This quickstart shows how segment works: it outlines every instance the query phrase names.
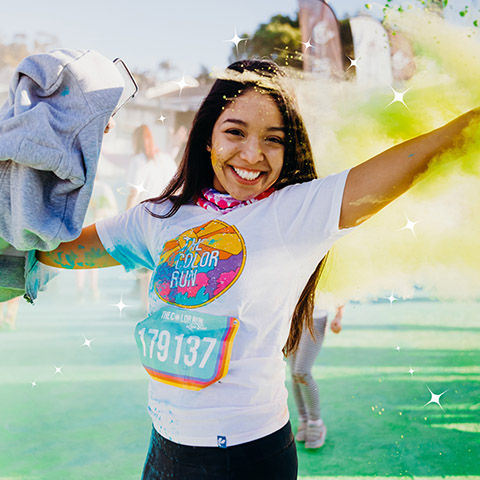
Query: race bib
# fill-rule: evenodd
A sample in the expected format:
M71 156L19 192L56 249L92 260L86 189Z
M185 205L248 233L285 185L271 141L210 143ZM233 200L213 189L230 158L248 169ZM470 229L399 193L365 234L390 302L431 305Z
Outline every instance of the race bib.
M135 337L139 351L142 364L150 376L155 380L175 386L192 390L200 390L216 382L225 376L228 370L233 342L239 326L239 321L233 317L219 316L185 310L174 307L165 307L150 315L136 326Z

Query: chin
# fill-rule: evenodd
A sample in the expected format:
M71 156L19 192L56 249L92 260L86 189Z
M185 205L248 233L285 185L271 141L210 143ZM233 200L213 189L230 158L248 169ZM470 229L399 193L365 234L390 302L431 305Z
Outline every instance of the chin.
M231 196L237 200L242 201L246 201L254 198L261 193L262 193L260 190L259 192L247 193L243 193L239 192L236 194L231 194Z

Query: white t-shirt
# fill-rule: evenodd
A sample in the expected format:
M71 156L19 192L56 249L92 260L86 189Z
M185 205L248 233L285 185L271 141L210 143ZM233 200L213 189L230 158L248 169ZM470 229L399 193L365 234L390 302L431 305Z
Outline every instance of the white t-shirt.
M149 292L149 315L153 315L161 309L173 308L191 329L209 315L233 318L238 328L231 347L225 348L217 358L231 356L227 373L212 384L199 390L178 387L166 374L167 383L151 379L149 389L149 411L155 428L163 436L177 443L198 446L230 446L254 440L270 434L283 427L289 418L285 382L285 364L282 351L289 334L291 317L300 295L317 265L335 241L347 231L337 229L347 171L326 178L290 186L275 192L267 198L224 214L208 211L196 205L184 205L172 218L158 219L149 214L146 208L157 214L165 213L172 206L169 202L159 205L150 203L138 205L114 218L102 221L97 226L99 236L107 251L128 270L144 267L154 270ZM160 319L154 326L150 324L140 330L137 325L136 338L141 358L161 359L173 363L191 363L196 360L199 373L216 339L202 338L198 330L194 338L187 333L165 332ZM181 342L188 338L188 349L180 355ZM167 321L175 315L168 311L161 317ZM201 340L204 351L196 350Z
M138 193L135 199L135 203L139 203L146 199L159 196L170 180L175 173L177 168L173 159L167 154L162 153L156 154L153 159L149 160L141 153L134 156L130 162L127 174L127 180L132 187L138 187L143 185L143 189L138 190Z

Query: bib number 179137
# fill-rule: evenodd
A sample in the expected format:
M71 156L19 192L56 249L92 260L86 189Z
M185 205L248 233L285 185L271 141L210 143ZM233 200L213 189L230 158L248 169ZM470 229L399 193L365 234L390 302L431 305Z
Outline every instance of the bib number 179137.
M152 314L136 326L135 336L142 363L150 376L158 381L183 388L195 390L200 390L224 377L227 373L234 339L239 326L239 321L232 317L217 316L173 307L165 307Z

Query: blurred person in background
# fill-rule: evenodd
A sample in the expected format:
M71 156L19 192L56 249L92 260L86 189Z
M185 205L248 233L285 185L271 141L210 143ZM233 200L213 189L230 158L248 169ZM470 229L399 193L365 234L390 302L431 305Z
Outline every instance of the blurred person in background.
M134 130L132 138L134 150L134 157L131 159L127 173L127 181L130 187L126 205L127 210L147 199L160 195L175 173L177 167L174 161L170 155L161 152L154 141L152 133L148 126L143 124L138 127ZM141 303L141 309L146 312L148 304L148 288L152 273L149 269L142 268L137 271L137 285L140 291Z
M160 195L176 171L176 165L171 156L165 153L161 152L155 143L150 128L146 125L141 125L134 130L132 139L134 148L134 157L131 159L127 173L127 179L130 189L126 205L126 210L147 199Z
M327 322L328 312L316 306L313 312L313 337L308 329L303 331L299 343L298 350L289 357L294 397L299 416L299 421L296 436L297 442L305 442L305 448L319 448L324 445L327 429L321 416L319 391L318 386L312 374L312 368L323 344ZM336 334L340 333L342 327L341 323L344 305L337 307L335 316L330 325L331 330Z

